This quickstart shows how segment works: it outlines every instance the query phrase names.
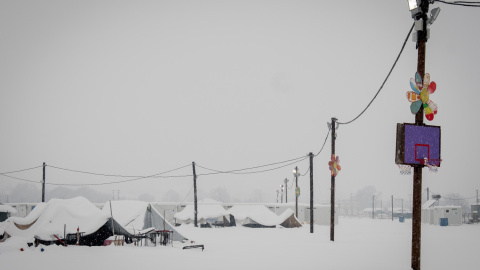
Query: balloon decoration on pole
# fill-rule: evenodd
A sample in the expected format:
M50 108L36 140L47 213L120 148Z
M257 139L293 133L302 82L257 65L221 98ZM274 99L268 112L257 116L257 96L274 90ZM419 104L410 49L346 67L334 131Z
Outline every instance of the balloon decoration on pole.
M434 81L430 82L430 74L425 74L423 81L419 73L416 71L415 78L410 80L410 84L412 91L407 91L407 99L412 103L410 107L412 114L416 114L420 109L421 106L423 105L425 116L427 120L432 121L438 109L435 103L429 99L429 95L434 93L436 89L436 84Z
M331 175L336 177L338 173L341 169L340 165L339 164L340 161L338 155L336 158L334 154L331 157L331 161L329 161L329 168L331 172Z

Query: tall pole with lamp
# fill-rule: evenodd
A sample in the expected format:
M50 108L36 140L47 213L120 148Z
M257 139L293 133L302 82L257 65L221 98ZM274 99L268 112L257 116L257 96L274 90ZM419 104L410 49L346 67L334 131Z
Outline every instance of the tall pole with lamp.
M423 81L425 74L425 65L426 43L429 36L429 32L427 28L427 23L431 25L440 12L439 8L433 9L430 19L427 15L429 8L429 2L433 3L433 0L407 0L412 17L415 21L415 28L414 39L417 43L418 54L417 67L417 71ZM413 178L413 191L412 214L412 247L411 268L415 270L420 270L421 232L421 212L422 190L422 172L423 164L420 164L413 166L414 171ZM423 107L420 107L419 111L415 114L415 125L420 126L424 125L423 117L424 113Z
M295 204L296 214L295 214L298 219L298 198L300 195L300 191L298 185L298 178L299 174L298 167L295 167L294 171L293 169L293 174L295 178L295 183L296 187L295 192Z

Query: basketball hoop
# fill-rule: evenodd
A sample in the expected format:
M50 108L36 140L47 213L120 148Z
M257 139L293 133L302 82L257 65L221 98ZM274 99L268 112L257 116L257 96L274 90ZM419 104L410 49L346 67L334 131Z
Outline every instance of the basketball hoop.
M400 174L403 175L411 175L411 168L413 168L409 165L407 165L397 164L400 170Z
M438 167L442 161L441 159L430 159L424 158L424 160L423 164L428 167L430 172L437 173L438 171Z

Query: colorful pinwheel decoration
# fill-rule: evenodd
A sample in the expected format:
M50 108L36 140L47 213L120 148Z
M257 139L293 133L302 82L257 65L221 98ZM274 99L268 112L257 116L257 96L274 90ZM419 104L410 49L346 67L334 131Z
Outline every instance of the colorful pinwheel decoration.
M410 107L412 114L416 114L420 109L421 106L423 105L425 116L430 122L434 119L434 115L437 114L437 106L434 102L429 99L429 95L434 93L436 89L436 82L430 82L430 75L427 73L424 78L423 83L420 74L416 71L415 78L410 80L410 85L413 91L407 92L407 99L412 103Z
M336 158L335 155L332 155L331 157L331 161L329 161L329 167L332 176L337 176L339 170L340 172L341 168L339 164L340 161L338 155Z

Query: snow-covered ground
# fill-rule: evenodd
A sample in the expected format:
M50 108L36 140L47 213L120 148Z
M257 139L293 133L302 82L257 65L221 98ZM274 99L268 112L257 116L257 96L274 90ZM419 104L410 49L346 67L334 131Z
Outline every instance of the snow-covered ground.
M24 252L19 251L22 244L12 239L0 244L0 259L1 269L67 269L71 270L98 269L135 269L139 268L172 269L217 269L242 270L247 268L256 269L410 269L411 235L411 219L402 224L396 221L347 218L341 218L339 224L335 228L335 242L329 242L329 226L314 226L315 234L309 234L309 225L294 229L275 228L275 229L238 227L234 228L196 228L190 225L180 227L181 232L200 243L205 244L205 250L198 249L184 250L177 247L76 247L46 246L44 253L38 248L25 248ZM480 261L477 256L480 248L480 224L444 227L422 224L422 254L421 261L422 269L480 269Z

